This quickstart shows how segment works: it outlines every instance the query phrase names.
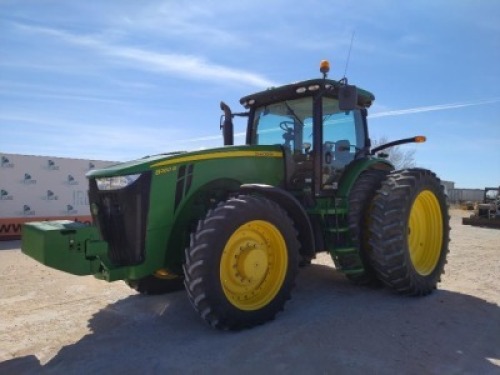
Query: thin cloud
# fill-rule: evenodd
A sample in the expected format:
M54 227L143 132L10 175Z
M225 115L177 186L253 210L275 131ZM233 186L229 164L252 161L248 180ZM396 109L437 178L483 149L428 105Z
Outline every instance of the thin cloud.
M2 90L0 87L0 95L4 95L12 97L16 96L32 98L45 99L69 100L74 101L92 102L105 103L118 104L122 105L127 103L126 101L88 96L79 95L63 94L40 93L30 92L21 92L23 91L15 92L7 90Z
M369 117L372 118L392 116L397 116L417 113L433 111L445 110L454 109L471 106L488 104L500 102L500 98L494 98L494 99L463 103L445 104L431 106L419 107L408 109L379 112L374 114L370 114ZM203 141L216 140L220 139L222 135L211 135L200 137L181 140L176 140L175 143L191 143ZM237 138L245 136L247 134L244 132L234 133L234 137Z
M221 134L217 135L213 135L200 137L188 139L180 140L176 140L175 143L191 143L205 141L215 140L219 140L223 139ZM243 137L247 134L244 132L240 132L238 133L234 133L234 137L237 138Z
M229 44L234 44L241 45L246 43L245 39L237 37L237 33L232 30L223 30L228 25L220 22L220 10L215 7L220 4L195 4L191 2L171 2L157 3L144 7L141 3L139 12L129 12L123 17L113 18L111 22L117 22L118 27L128 30L132 29L139 30L143 33L150 31L161 37L169 36L196 39L199 43L201 39L205 43L223 46ZM228 8L227 3L222 6Z
M459 103L444 104L411 108L409 109L396 110L380 112L368 115L371 118L375 118L384 117L405 115L419 113L435 111L455 109L465 107L489 104L500 102L500 98L494 98L492 99Z
M110 43L100 36L82 36L69 33L61 30L43 27L38 27L21 24L15 24L18 28L28 32L47 35L71 44L88 48L107 56L120 58L120 62L126 61L133 63L135 68L144 70L183 76L184 78L198 81L201 79L208 81L214 81L218 83L225 82L243 84L260 88L264 88L277 85L276 83L258 74L225 66L212 63L200 57L185 54L163 53L154 52L139 48L116 45Z
M496 98L488 100L483 100L472 102L460 103L444 104L431 106L419 107L408 109L388 111L375 113L368 116L371 118L385 117L392 116L398 116L426 112L434 111L455 109L463 107L467 107L471 106L489 104L500 102L500 98ZM200 137L188 139L180 140L176 140L175 143L192 143L205 141L218 140L222 139L219 133L218 135L211 135ZM243 137L247 134L244 132L234 133L234 137L237 138Z

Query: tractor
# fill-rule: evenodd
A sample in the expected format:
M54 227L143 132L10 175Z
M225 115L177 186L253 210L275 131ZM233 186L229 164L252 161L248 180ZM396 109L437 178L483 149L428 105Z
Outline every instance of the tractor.
M212 327L225 330L241 330L273 320L290 298L300 266L308 266L319 252L329 252L337 269L355 284L385 284L400 294L418 296L430 294L436 287L444 270L449 242L449 220L447 199L440 181L432 171L418 168L398 170L379 152L394 145L426 141L424 136L411 137L372 148L367 127L368 109L374 100L374 94L348 83L345 77L339 80L328 79L329 63L325 60L320 64L321 77L267 89L241 98L243 112L234 113L221 101L221 123L224 146L207 150L156 155L87 172L90 211L94 220L91 226L65 220L28 223L23 226L22 251L45 265L76 275L92 275L108 282L123 280L140 294L162 294L185 288L193 308ZM245 145L234 145L233 120L237 115L248 122Z
M478 203L473 215L468 218L462 218L462 224L466 225L496 228L500 228L500 186L498 187L486 187L484 190L484 197L482 203Z

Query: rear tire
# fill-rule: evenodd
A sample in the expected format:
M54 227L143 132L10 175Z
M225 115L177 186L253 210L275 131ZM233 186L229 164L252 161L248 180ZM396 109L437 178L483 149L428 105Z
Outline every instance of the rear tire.
M401 294L414 295L425 295L431 293L436 287L444 270L449 242L449 219L447 202L444 190L439 179L430 171L423 169L410 169L391 172L374 199L370 226L371 236L370 243L372 247L371 262L380 280Z
M204 220L199 221L197 229L192 233L190 245L186 250L186 259L184 267L186 289L191 303L203 319L213 327L221 329L238 330L261 324L273 319L277 313L283 309L285 303L290 297L298 267L299 244L293 222L279 205L263 197L242 195L222 202L214 209L209 211Z
M353 244L357 247L362 261L365 272L361 274L346 274L347 278L354 283L360 285L381 285L372 266L370 261L369 254L372 250L369 241L370 233L369 229L370 217L370 213L373 199L389 172L385 170L366 170L359 176L351 190L349 196L349 214L348 212L349 227Z

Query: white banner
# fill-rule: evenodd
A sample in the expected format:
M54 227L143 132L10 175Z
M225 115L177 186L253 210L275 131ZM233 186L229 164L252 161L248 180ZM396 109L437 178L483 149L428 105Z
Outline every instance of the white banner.
M88 198L88 182L85 175L89 170L101 168L108 166L117 162L79 159L72 159L55 157L33 156L0 153L0 239L4 236L19 234L20 223L28 221L57 218L65 218L72 219L90 216Z

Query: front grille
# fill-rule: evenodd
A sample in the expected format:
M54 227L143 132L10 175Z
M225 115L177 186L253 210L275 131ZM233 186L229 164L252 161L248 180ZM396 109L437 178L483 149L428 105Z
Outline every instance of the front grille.
M91 209L94 222L100 230L101 236L109 245L108 258L116 266L127 266L141 264L145 257L145 237L149 204L149 198L151 179L151 172L141 174L135 182L123 189L106 191L98 189L95 179L89 180L89 199L91 207L96 206L97 210Z

